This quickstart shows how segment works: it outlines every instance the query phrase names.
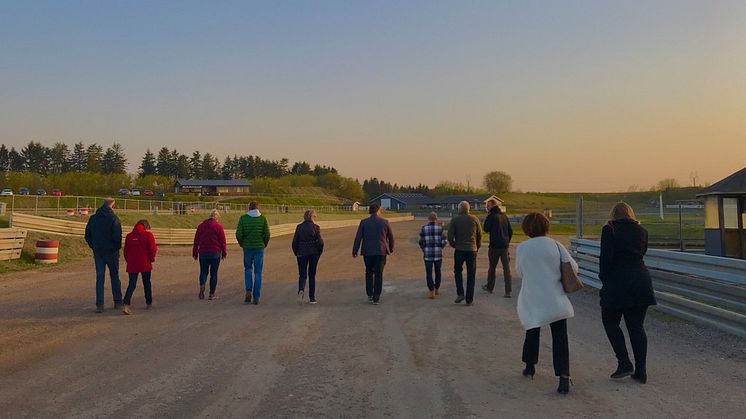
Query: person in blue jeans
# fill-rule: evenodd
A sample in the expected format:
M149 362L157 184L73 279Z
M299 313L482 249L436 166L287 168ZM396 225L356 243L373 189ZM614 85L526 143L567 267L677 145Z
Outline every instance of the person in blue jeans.
M96 273L96 313L104 313L104 296L105 274L107 267L109 270L115 310L122 308L122 299L121 282L119 276L119 251L122 246L122 229L120 220L115 214L113 210L115 202L113 198L106 198L104 203L88 221L85 230L85 239L88 245L92 249Z
M236 238L244 253L244 271L245 291L246 291L244 303L259 304L261 293L264 251L270 239L270 231L268 222L266 218L259 210L259 203L254 201L249 204L249 211L240 217L236 231Z
M199 281L200 287L198 297L201 300L205 298L205 287L207 280L208 272L210 277L209 300L217 299L216 290L218 279L218 271L221 260L227 256L227 245L224 230L222 226L219 222L220 215L219 211L215 209L210 214L209 218L203 221L199 226L195 234L192 255L194 259L199 261L200 268Z
M442 223L438 222L437 213L433 212L428 216L428 224L424 225L420 232L419 245L423 252L426 274L426 278L427 286L429 291L428 298L433 299L438 295L441 282L442 253L443 249L447 243L447 240Z

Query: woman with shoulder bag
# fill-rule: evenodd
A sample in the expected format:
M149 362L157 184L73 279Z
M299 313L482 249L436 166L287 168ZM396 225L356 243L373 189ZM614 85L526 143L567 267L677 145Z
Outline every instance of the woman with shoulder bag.
M567 331L567 319L574 316L574 310L563 288L561 267L562 263L568 263L575 274L578 266L564 246L547 236L549 229L549 221L544 215L537 213L530 213L523 219L522 228L525 234L530 238L519 245L516 252L516 268L522 275L522 284L518 298L517 309L521 323L526 331L522 360L526 365L522 375L533 377L535 373L535 365L538 361L540 328L547 325L551 327L554 371L559 378L557 393L568 394L570 385L569 362L569 347Z
M629 376L643 384L647 381L646 361L647 339L644 327L644 321L648 306L656 304L651 278L643 259L647 250L648 234L635 218L634 210L627 203L619 202L612 209L609 223L602 228L599 279L603 282L600 297L603 325L618 362L617 370L610 376L613 380ZM634 369L628 353L623 332L620 326L621 318L624 317L635 359Z

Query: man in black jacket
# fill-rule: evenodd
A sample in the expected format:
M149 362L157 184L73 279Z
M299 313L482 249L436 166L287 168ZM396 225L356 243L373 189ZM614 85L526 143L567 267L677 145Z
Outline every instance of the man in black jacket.
M119 253L122 243L122 227L119 219L114 213L113 208L115 202L113 198L106 198L104 203L88 221L85 231L85 238L88 245L93 251L96 273L96 312L101 314L104 310L104 293L105 271L108 266L109 270L113 297L116 309L121 308L122 302L121 284L119 277Z
M365 265L366 291L369 300L374 304L379 304L382 291L383 273L387 255L394 252L394 236L388 221L380 216L380 204L372 203L369 208L370 217L361 221L353 244L352 257L357 257L361 247Z
M487 204L488 214L484 223L484 231L489 234L490 239L488 255L489 259L488 277L487 282L482 288L489 293L493 292L495 285L497 264L501 261L504 275L504 286L505 292L504 297L511 298L512 280L510 268L509 246L513 233L510 223L507 217L501 210L496 199L488 199Z

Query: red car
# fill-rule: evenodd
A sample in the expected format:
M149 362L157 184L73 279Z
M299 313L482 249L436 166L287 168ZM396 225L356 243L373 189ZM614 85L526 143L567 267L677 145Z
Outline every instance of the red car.
M143 196L154 196L154 192L151 190L144 190L143 192Z
M51 195L59 197L62 196L62 191L59 189L55 188L51 190Z

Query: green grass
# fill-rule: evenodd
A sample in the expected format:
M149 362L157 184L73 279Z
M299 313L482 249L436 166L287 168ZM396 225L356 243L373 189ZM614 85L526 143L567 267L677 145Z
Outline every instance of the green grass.
M22 254L20 259L8 261L0 261L0 274L22 271L46 267L51 266L38 264L34 263L35 245L37 240L48 239L58 240L60 244L58 264L65 264L91 256L91 252L83 238L62 236L45 234L46 233L29 232L24 244Z

